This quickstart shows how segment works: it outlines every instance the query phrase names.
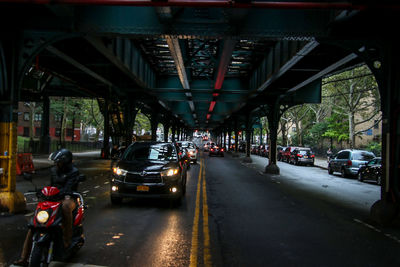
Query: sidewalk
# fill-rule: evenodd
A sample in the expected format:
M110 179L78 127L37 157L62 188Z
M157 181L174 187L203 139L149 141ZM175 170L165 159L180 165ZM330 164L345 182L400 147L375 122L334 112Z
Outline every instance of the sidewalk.
M316 157L314 162L314 166L323 169L328 169L328 163L326 158L320 157ZM257 161L258 162L263 160L267 160L265 164L265 167L270 159L263 157L255 155L250 155L250 157L253 161ZM246 157L245 153L240 152L238 153L239 157L238 158L242 159ZM232 155L235 153L233 152L226 152ZM278 160L277 163L279 162Z

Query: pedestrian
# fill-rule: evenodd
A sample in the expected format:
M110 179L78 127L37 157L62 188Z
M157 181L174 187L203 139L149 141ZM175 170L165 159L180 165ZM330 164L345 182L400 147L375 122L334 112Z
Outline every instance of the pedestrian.
M332 153L331 148L328 148L327 153L327 161L329 162L332 156Z

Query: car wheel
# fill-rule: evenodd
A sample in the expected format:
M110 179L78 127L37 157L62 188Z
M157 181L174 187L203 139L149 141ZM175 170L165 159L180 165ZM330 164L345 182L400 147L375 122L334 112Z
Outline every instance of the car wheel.
M346 178L347 176L347 175L344 168L342 168L341 171L341 176L342 178Z
M329 165L328 168L328 174L332 175L333 173L333 171L331 167Z
M381 179L382 181L381 175L378 175L377 178L377 184L380 185L381 185L381 181L382 183Z
M359 173L358 171L358 181L363 182L364 179L363 178L361 170Z
M123 198L121 197L119 197L111 196L111 203L114 205L118 205L122 203Z

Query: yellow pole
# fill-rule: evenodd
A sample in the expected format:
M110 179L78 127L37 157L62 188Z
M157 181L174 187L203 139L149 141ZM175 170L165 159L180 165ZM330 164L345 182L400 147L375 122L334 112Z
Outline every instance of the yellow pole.
M0 210L7 210L11 213L21 212L25 210L26 206L24 195L16 190L16 161L17 139L16 122L0 122L0 140L2 145L0 145L1 152L0 160L1 164L0 165L3 170L3 174L2 174L5 179L1 179L0 198ZM7 151L7 155L5 155L5 151Z

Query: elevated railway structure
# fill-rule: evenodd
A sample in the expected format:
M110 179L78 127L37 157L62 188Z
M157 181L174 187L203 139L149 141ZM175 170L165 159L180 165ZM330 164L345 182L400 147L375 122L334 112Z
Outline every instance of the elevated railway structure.
M378 83L381 95L383 119L383 178L381 199L371 209L373 215L383 222L395 217L400 198L399 155L400 148L399 107L400 101L399 48L393 29L396 24L400 6L390 1L351 0L347 1L317 1L183 0L16 0L0 2L1 35L0 40L0 163L3 170L1 177L1 205L15 212L23 206L20 195L15 189L16 131L15 108L18 101L43 101L42 150L48 152L49 96L68 96L96 98L104 115L105 130L104 147L108 147L108 136L118 136L132 141L132 128L139 108L151 118L153 139L158 123L182 138L196 129L211 130L216 136L251 130L260 117L267 116L269 122L271 160L265 172L279 174L276 162L277 128L280 116L287 108L304 103L321 103L321 79L326 75L362 63L368 64Z

